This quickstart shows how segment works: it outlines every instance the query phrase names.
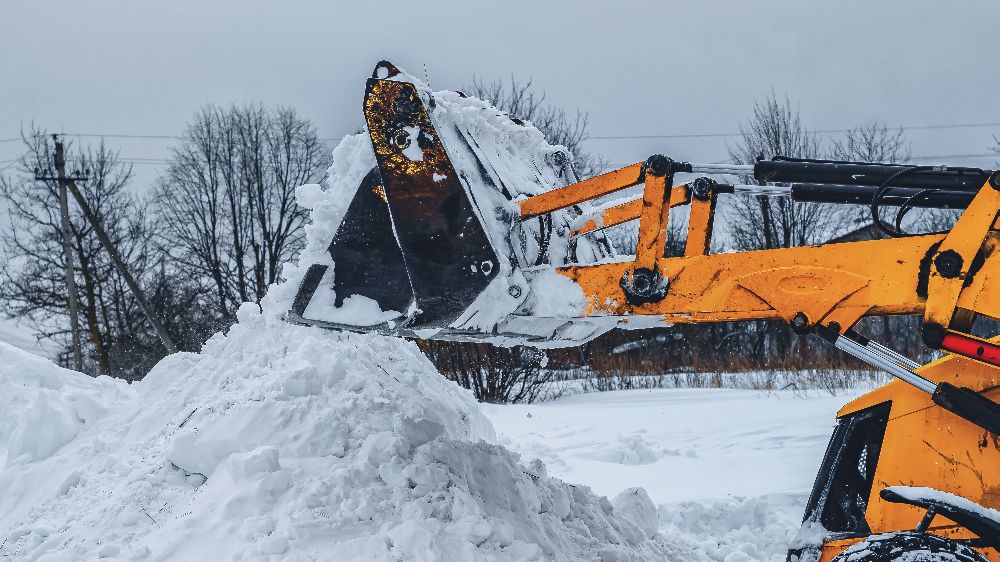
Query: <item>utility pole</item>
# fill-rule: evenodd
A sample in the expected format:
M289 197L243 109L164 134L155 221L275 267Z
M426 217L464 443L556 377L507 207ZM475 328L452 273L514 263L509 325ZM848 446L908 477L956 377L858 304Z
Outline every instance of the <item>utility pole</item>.
M64 259L64 274L69 308L72 340L73 366L75 370L82 371L82 350L79 329L79 304L77 287L75 281L72 248L72 236L70 225L68 206L67 183L69 179L65 173L65 163L62 143L56 140L58 135L53 135L55 142L54 162L57 173L59 199ZM53 179L39 175L36 167L36 180ZM86 180L86 177L78 177L74 179Z
M58 178L35 178L39 179L57 179L74 198L80 207L85 217L91 225L102 245L108 253L116 269L125 281L150 325L157 333L168 353L176 353L178 349L165 328L156 317L137 282L128 270L119 253L75 183L76 179L87 179L76 177L66 177L64 171L63 146L61 141L55 140L57 158L56 162ZM64 220L68 222L68 211ZM64 191L61 197L65 198Z

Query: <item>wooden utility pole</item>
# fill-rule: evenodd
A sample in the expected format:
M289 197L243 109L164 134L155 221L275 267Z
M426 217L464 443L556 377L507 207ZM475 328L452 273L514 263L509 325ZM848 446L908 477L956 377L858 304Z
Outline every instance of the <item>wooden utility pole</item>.
M135 279L128 270L120 255L75 183L76 179L86 179L65 176L64 169L65 164L62 158L63 146L61 141L55 140L58 178L35 178L39 179L57 179L74 198L80 207L85 217L91 225L103 247L108 253L116 269L125 281L150 325L157 333L168 353L176 353L178 349L163 325L156 316ZM64 220L68 221L68 214Z
M70 225L68 206L67 183L68 179L65 173L65 164L63 146L61 142L56 141L55 145L54 162L57 174L62 236L63 240L64 273L70 317L72 341L73 368L78 371L82 371L82 349L79 328L79 300L74 271L72 247L72 235ZM49 179L36 174L36 180ZM56 135L52 135L55 140Z

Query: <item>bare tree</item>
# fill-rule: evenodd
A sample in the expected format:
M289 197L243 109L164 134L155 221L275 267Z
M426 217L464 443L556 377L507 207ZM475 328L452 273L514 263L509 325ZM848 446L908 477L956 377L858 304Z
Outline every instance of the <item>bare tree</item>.
M2 237L7 260L0 294L4 299L4 313L33 323L39 336L62 341L71 330L68 321L68 308L60 216L58 187L54 181L34 181L34 170L47 170L51 165L52 143L43 130L33 130L23 136L27 151L20 159L18 173L0 178L0 189L7 201L10 225ZM133 376L150 357L153 362L165 353L155 335L151 334L130 290L116 270L89 223L75 206L71 205L70 225L75 282L80 291L80 319L88 340L88 369L121 376ZM153 237L146 203L128 192L133 170L102 142L95 147L76 151L71 145L67 151L67 168L86 172L90 179L78 183L84 197L132 273L141 282L155 265ZM134 355L142 347L142 358Z
M573 115L563 109L547 103L545 92L535 90L532 77L522 82L511 76L508 81L497 80L487 83L474 77L471 85L465 88L467 94L490 102L497 108L514 118L529 122L540 130L549 142L566 147L573 156L574 169L580 177L590 177L603 171L607 166L607 162L602 158L585 150L583 146L588 137L589 114L578 109Z
M219 313L230 318L242 302L259 302L269 285L277 280L280 265L294 255L302 246L307 213L295 205L294 194L296 187L320 178L326 166L326 151L310 122L288 108L267 109L260 105L234 106L226 108L207 106L195 115L178 147L173 150L172 162L157 186L157 210L163 221L162 241L177 268L210 287Z
M884 123L874 123L854 127L847 132L842 140L834 140L831 155L833 159L871 163L901 163L909 161L911 154L910 144L905 138L902 128L890 130Z
M752 198L734 198L733 210L736 218L731 233L736 249L747 250L794 247L820 241L828 235L833 214L829 206L806 203L795 203L786 198L756 197ZM807 130L801 122L798 110L793 110L787 97L782 103L773 92L765 100L755 103L752 116L746 123L740 125L741 142L728 148L733 163L752 164L759 160L779 156L810 159L820 157L821 145L819 138Z

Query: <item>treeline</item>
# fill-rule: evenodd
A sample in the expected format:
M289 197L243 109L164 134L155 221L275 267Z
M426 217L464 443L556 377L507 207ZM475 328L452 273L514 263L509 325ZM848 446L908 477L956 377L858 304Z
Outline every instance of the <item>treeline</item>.
M227 107L207 106L195 115L170 155L168 164L151 189L136 189L132 165L102 141L95 146L66 146L66 169L88 178L76 184L180 350L197 350L212 333L230 325L241 302L258 302L278 276L280 264L292 258L302 246L307 213L294 203L294 190L300 185L320 180L328 166L329 150L319 141L314 125L291 109L248 105ZM34 128L22 134L26 148L14 173L0 175L0 189L5 199L10 222L2 237L6 260L0 292L4 313L33 327L38 337L50 339L62 348L61 359L67 365L71 350L58 183L34 179L37 173L52 177L53 138L45 130ZM141 378L166 352L77 205L70 205L71 259L78 293L86 372L132 379Z

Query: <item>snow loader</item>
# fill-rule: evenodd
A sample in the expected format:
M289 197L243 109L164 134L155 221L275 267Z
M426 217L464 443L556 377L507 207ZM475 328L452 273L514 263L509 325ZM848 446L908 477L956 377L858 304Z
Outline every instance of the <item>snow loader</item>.
M552 347L576 346L614 328L637 329L674 324L781 319L797 334L811 334L897 379L844 405L815 480L800 532L787 558L801 562L911 560L1000 561L1000 340L970 334L975 317L1000 318L1000 260L994 253L1000 242L1000 173L976 168L865 163L776 157L749 165L690 163L659 155L586 179L577 178L566 150L546 143L536 129L458 92L434 92L383 60L367 83L363 106L375 164L359 184L323 258L308 266L286 320L325 328L410 337ZM780 249L712 254L710 244L717 202L723 197L782 197L797 201L868 206L883 238ZM943 356L923 365L854 331L866 316L922 315L922 343ZM960 214L950 230L924 234L905 233L903 217L913 208L959 209ZM601 231L637 219L638 237L633 255L617 256ZM683 255L665 257L670 215L688 213Z

